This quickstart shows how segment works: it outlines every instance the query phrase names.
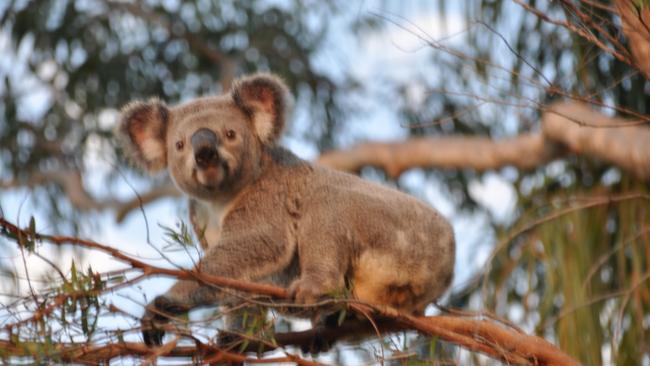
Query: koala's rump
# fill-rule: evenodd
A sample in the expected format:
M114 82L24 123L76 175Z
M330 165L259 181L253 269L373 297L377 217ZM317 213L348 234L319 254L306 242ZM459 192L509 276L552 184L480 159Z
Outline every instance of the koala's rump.
M441 295L451 282L454 258L454 241L452 229L446 220L436 211L414 198L399 191L368 182L350 175L323 169L317 183L312 185L312 203L306 207L317 207L315 220L319 222L319 227L328 228L339 234L335 241L352 248L341 252L351 253L347 272L355 297L366 302L391 306L408 312L422 312L425 306Z

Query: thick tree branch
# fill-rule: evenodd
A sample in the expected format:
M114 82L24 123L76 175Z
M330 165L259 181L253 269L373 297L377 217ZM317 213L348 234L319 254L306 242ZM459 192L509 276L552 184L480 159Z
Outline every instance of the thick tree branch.
M116 211L116 222L122 222L126 216L134 210L160 198L166 197L179 196L180 192L171 182L160 186L153 187L150 190L131 199L122 201L114 199L101 199L94 196L87 190L84 183L82 174L76 170L61 170L59 171L52 171L38 172L31 175L25 180L19 180L15 179L11 180L0 181L0 189L11 189L23 187L31 188L42 185L53 184L58 185L73 206L80 211L86 211L112 209Z
M552 105L544 113L542 121L542 132L534 134L525 134L509 139L495 141L488 138L468 137L430 137L410 139L402 142L388 143L372 143L360 144L350 149L327 152L319 158L318 162L336 169L352 172L358 171L365 166L374 166L384 169L390 176L397 176L410 168L432 168L489 170L507 166L512 166L525 170L534 168L562 156L568 151L580 155L596 157L623 168L643 180L650 180L650 133L650 129L642 125L631 125L624 120L606 116L581 103L571 102Z
M581 103L564 103L554 105L544 114L542 126L544 135L547 141L557 142L568 148L575 154L595 157L616 165L631 173L641 180L650 180L650 128L643 126L626 126L626 120L606 116ZM598 126L611 126L619 124L620 128L598 128ZM589 122L588 126L576 123L572 120Z
M318 163L340 170L351 172L358 172L362 167L371 166L380 168L393 177L397 177L405 171L414 168L438 168L457 169L468 168L482 171L496 169L506 165L510 165L527 170L538 166L560 156L563 151L556 145L547 143L540 134L525 134L520 136L500 141L494 141L490 138L478 137L431 137L413 138L403 142L385 143L369 143L361 144L346 150L331 151L324 154L318 159Z
M616 0L615 3L623 25L623 32L629 41L630 48L637 67L642 71L646 78L650 79L650 5L646 2L637 3L636 1L626 0Z
M567 365L578 365L580 364L551 344L540 338L526 335L517 330L503 326L491 320L449 316L417 317L401 313L393 309L377 307L348 299L332 299L326 303L340 303L362 318L372 319L372 330L387 331L404 330L409 329L453 343L469 350L483 353L493 358L516 364ZM188 271L159 268L131 257L111 247L89 240L65 236L44 235L29 229L21 229L0 216L0 234L22 243L29 241L46 241L57 245L70 244L85 248L101 251L142 271L145 276L155 274L173 276L181 279L194 280L207 285L227 288L267 296L287 302L289 298L286 289L264 284L253 283L211 275L193 270ZM42 304L31 318L21 320L20 325L32 322L38 322L64 304L59 295L49 304ZM306 339L311 333L295 333L276 336L281 342L278 346L293 344L303 345L311 340ZM102 346L97 345L96 354L106 351L111 355L132 350L130 354L141 355L139 348L124 350L124 346L118 344ZM341 335L349 333L346 328L342 330L331 330L324 336L339 339ZM6 346L5 350L21 348ZM13 328L19 324L15 323L7 325ZM366 325L365 331L369 330L370 326ZM17 355L11 352L7 355Z
M97 345L68 343L50 344L35 342L22 342L19 346L8 340L0 340L0 357L31 357L39 350L53 359L76 364L101 364L119 357L147 357L151 356L162 357L178 357L191 358L198 361L203 360L235 362L244 362L252 364L261 363L294 363L298 365L311 366L323 365L323 364L307 360L291 355L264 359L247 357L237 353L226 351L216 347L203 344L199 347L189 346L179 346L167 349L161 347L163 352L156 354L160 349L153 349L141 343L125 342Z
M382 335L401 331L416 330L425 335L438 334L446 334L441 339L450 340L469 349L487 354L495 358L511 364L566 365L580 365L576 361L565 355L554 346L540 338L519 333L487 321L449 316L413 317L388 310L384 314L391 314L391 317L378 318L372 322L361 320L350 320L337 327L275 334L273 343L256 341L247 339L242 352L249 353L266 352L289 346L295 346L309 349L317 337L330 343L344 339L350 334L359 334L376 335L377 330ZM242 360L252 363L259 360L201 344L200 346L165 347L176 343L168 343L157 349L152 349L140 343L127 342L98 345L78 344L62 344L48 345L31 342L26 342L18 346L9 341L0 341L0 348L4 349L5 356L31 356L33 350L50 348L50 354L69 362L89 362L108 361L119 356L148 356L155 354L160 357L198 357L207 358L212 354L221 354L231 361ZM275 362L288 362L280 359Z

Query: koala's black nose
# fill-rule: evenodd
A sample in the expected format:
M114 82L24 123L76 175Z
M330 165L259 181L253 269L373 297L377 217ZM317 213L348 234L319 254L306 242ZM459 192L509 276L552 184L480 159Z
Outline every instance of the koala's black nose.
M205 168L217 162L219 158L217 150L218 138L214 132L206 128L202 128L195 132L192 136L190 140L197 165L201 168Z

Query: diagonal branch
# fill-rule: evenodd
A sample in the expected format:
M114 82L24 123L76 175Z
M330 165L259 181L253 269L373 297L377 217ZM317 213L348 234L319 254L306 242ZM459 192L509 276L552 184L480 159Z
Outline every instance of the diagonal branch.
M616 0L615 2L623 27L623 32L628 39L631 51L636 65L644 74L650 80L650 5L646 2L639 2L627 0Z
M217 347L203 344L197 347L193 346L178 346L169 348L153 349L141 343L127 342L121 342L97 345L78 343L66 343L52 344L36 342L22 342L18 345L8 340L0 340L0 355L4 357L32 357L35 350L47 350L52 358L65 362L79 364L103 364L107 361L120 357L134 356L147 357L153 356L164 357L174 357L191 358L196 360L216 358L222 361L254 364L259 363L293 363L303 366L323 366L323 364L307 360L291 355L282 356L264 359L250 358L240 354L223 350Z
M560 103L550 107L548 113L544 114L542 122L543 133L546 140L561 144L575 154L598 158L618 166L634 175L641 180L650 181L650 128L643 125L639 126L627 126L625 120L606 116L581 103ZM578 123L572 123L571 119L579 121L588 121L590 125L582 125ZM619 125L621 128L597 128L601 126L613 126Z
M496 169L507 166L513 166L523 170L533 169L565 155L568 151L578 155L598 158L623 168L641 180L650 180L650 147L647 143L650 139L650 128L642 125L631 125L623 119L609 117L592 109L585 104L574 102L554 104L548 107L542 118L542 131L538 133L523 134L516 137L499 141L477 137L432 137L414 138L401 142L360 144L346 150L334 150L321 155L318 162L336 169L357 173L364 166L374 166L383 169L391 176L398 176L404 171L414 168L462 169L474 169L480 171Z
M133 198L122 201L114 199L103 199L96 197L87 190L83 181L83 176L79 170L59 170L57 171L51 171L37 172L30 175L26 180L18 179L0 181L0 189L12 189L22 187L32 188L38 186L50 184L55 184L59 186L67 198L74 207L81 211L96 211L108 209L113 209L116 213L116 221L121 222L129 213L138 208L161 198L168 197L179 196L180 192L172 183L168 183L158 186L152 188L148 191Z
M554 144L548 144L540 134L524 134L519 136L501 141L495 141L486 137L430 137L414 138L401 142L377 143L368 143L360 144L346 150L336 150L325 153L316 161L320 164L340 170L351 172L357 172L365 166L371 166L383 169L390 177L397 177L407 170L415 168L430 168L457 169L468 168L482 171L495 169L509 165L526 170L534 168L560 156L563 150Z
M580 364L550 343L539 337L524 334L517 330L506 327L490 320L465 317L447 316L418 317L402 313L393 309L374 306L349 299L333 300L328 302L345 304L349 310L362 318L369 316L373 319L370 327L366 324L365 329L378 329L386 331L404 330L409 329L453 343L469 350L482 353L496 359L510 363L552 365L578 365ZM184 279L198 281L206 285L228 288L255 294L269 296L275 299L290 300L286 289L264 284L254 283L211 275L193 270L185 271L155 267L127 255L114 248L89 240L66 236L45 235L35 232L31 229L21 229L0 216L0 234L22 243L26 241L45 241L58 245L70 244L81 247L104 252L123 262L143 271L144 275L166 275ZM311 333L277 335L282 342L278 346L310 341L306 338ZM43 318L45 311L53 311L57 308L51 304L42 306L40 312L33 315L32 320L37 321ZM344 334L336 330L330 330L331 334L327 336L337 340ZM105 346L115 348L121 352L121 344ZM310 336L325 334L317 329ZM139 355L141 351L134 350L131 354Z

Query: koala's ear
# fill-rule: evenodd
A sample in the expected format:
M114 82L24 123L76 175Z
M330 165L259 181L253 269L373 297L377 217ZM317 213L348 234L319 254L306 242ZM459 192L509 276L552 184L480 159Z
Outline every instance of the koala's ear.
M270 74L257 74L238 80L234 83L231 94L236 105L240 107L251 119L255 130L261 141L265 143L273 143L280 135L284 126L287 112L291 99L288 89L282 80L277 76Z
M132 102L125 106L122 111L121 120L117 131L122 140L122 144L126 153L134 163L143 169L151 173L158 171L166 167L166 135L169 116L169 110L164 103L155 98L147 102Z

